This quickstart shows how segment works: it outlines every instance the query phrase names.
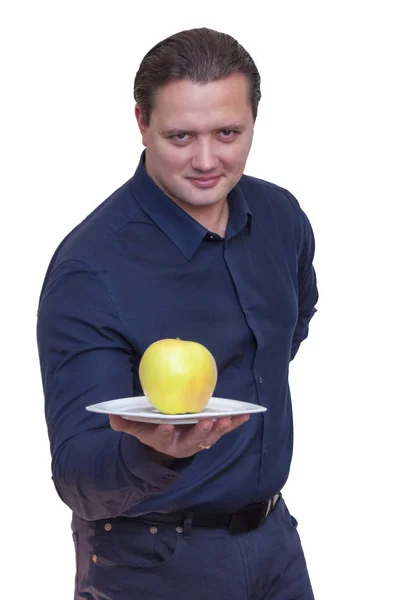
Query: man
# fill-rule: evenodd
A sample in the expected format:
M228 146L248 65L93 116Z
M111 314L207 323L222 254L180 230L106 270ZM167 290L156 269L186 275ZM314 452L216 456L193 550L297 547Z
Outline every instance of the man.
M229 35L204 28L181 32L159 43L144 57L135 79L136 117L145 148L134 176L73 230L56 251L46 275L39 306L38 337L54 483L61 498L73 511L72 528L77 558L75 600L130 600L134 598L191 600L310 600L313 596L295 519L290 515L280 494L288 476L292 452L293 427L288 379L289 363L305 338L318 296L313 266L314 240L309 222L293 195L280 187L243 174L252 140L260 93L260 77L251 56ZM203 421L190 426L144 424L85 411L87 405L107 400L142 395L137 369L143 352L154 340L177 337L203 343L216 358L219 376L214 395L265 405L266 413Z

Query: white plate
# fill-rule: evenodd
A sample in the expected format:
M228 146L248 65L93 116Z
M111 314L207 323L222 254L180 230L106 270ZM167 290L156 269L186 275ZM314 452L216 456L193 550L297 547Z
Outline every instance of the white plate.
M151 405L144 395L139 397L123 398L94 404L86 407L88 411L99 413L118 415L123 417L129 420L152 423L192 424L206 418L212 418L213 421L221 417L243 414L249 414L263 412L267 410L265 407L250 403L228 399L212 397L203 411L199 413L180 414L172 415L161 413Z

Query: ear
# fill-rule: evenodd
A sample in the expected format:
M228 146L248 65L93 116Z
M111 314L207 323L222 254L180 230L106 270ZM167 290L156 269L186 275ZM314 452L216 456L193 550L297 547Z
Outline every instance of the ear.
M144 119L142 112L138 104L136 104L135 107L135 115L137 122L142 138L142 142L144 146L147 146L146 142L145 137L146 139L147 126Z

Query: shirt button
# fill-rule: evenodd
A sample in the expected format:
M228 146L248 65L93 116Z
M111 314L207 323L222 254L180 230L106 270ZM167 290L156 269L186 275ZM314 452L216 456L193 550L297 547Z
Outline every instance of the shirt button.
M170 475L166 475L165 478L165 479L170 480L174 480L176 477L176 475L168 474Z
M263 380L261 376L259 376L258 379L259 384L262 384Z
M176 530L178 533L182 533L183 532L183 528L181 526L177 526L176 529Z
M157 527L153 526L151 527L150 527L149 531L151 532L149 533L156 534L158 530Z
M110 531L112 529L112 525L110 523L106 523L104 527L104 528L106 531Z
M92 560L95 564L97 561L98 560L96 555L94 553L92 556Z

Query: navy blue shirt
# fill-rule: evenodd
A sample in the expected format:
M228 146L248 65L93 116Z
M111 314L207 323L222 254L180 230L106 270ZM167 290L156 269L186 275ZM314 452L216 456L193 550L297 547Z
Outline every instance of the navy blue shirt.
M296 200L287 190L262 180L244 175L229 194L229 219L224 239L208 231L166 196L146 173L144 151L135 175L103 203L67 236L54 254L44 282L38 312L38 343L45 399L45 411L51 447L53 480L60 496L78 518L89 521L120 516L131 517L150 512L166 512L188 509L231 512L248 504L265 500L285 486L291 462L293 437L292 411L288 380L289 364L306 336L318 297L313 261L314 239L309 221ZM87 405L111 399L143 395L138 376L139 361L146 348L157 339L178 337L204 344L215 357L219 373L215 396L262 404L269 410L253 416L243 425L222 437L211 449L188 459L177 459L168 466L157 464L149 455L146 446L132 436L111 430L107 416L85 411Z

